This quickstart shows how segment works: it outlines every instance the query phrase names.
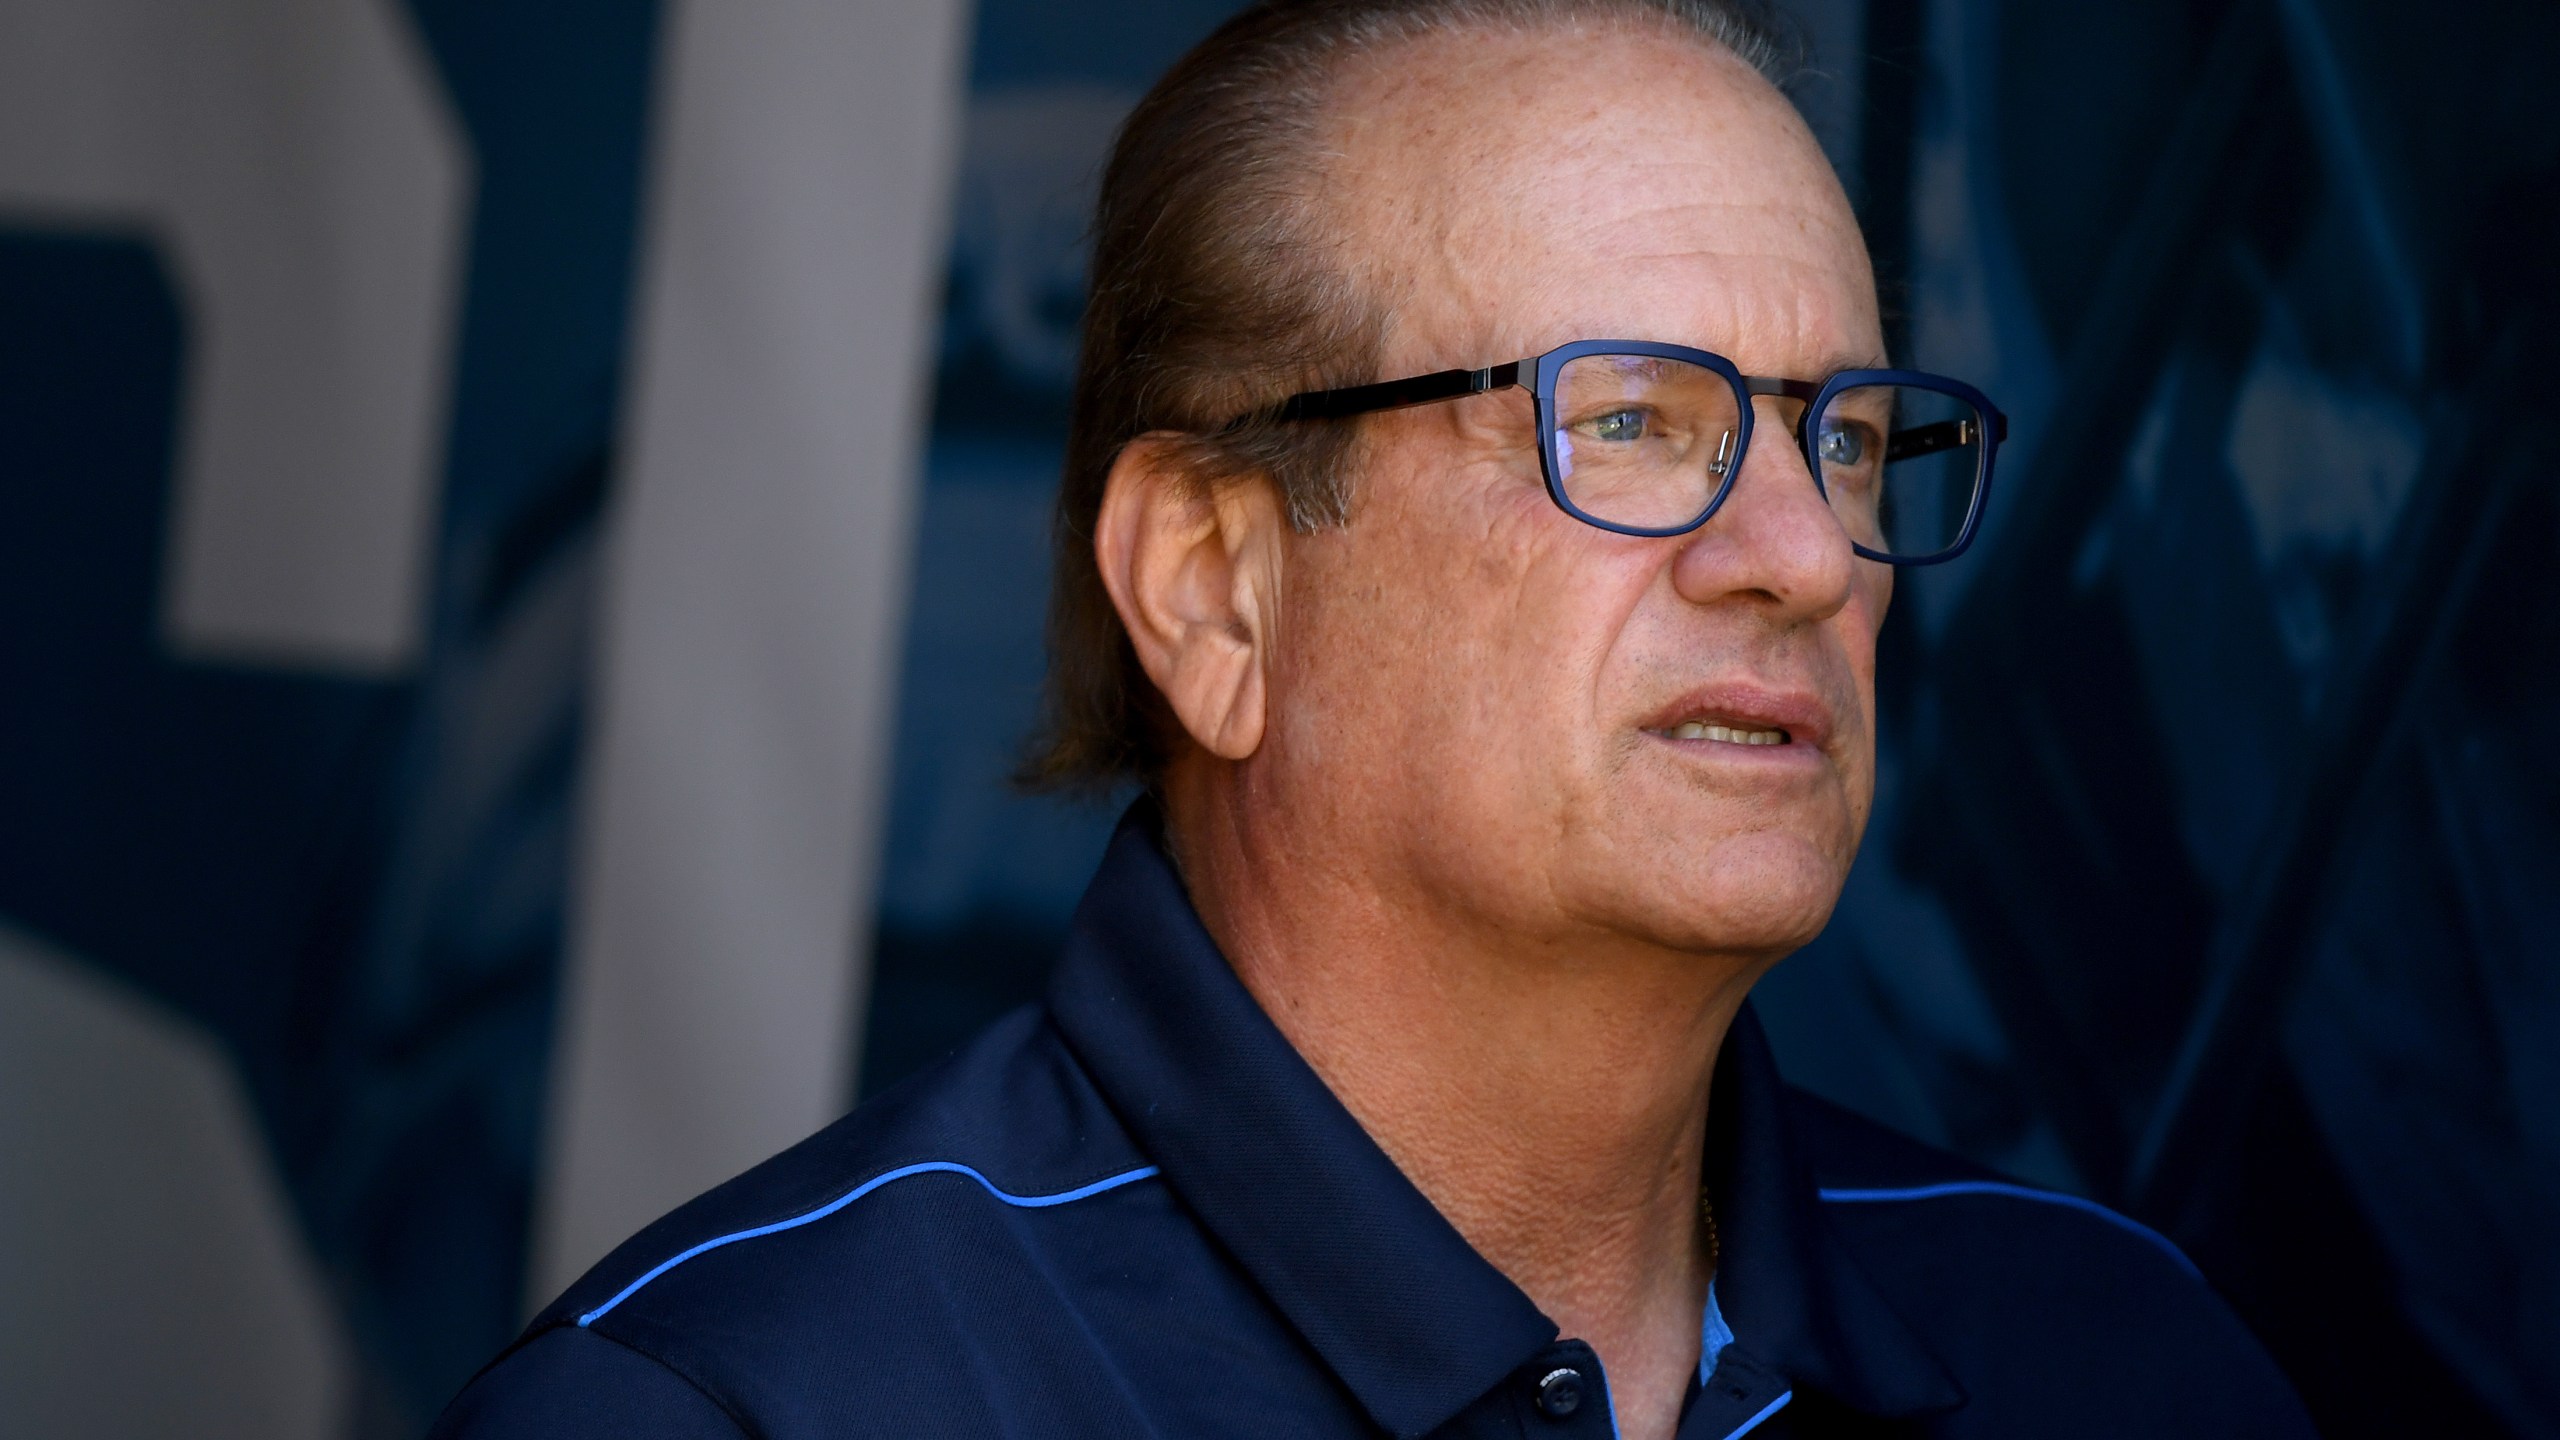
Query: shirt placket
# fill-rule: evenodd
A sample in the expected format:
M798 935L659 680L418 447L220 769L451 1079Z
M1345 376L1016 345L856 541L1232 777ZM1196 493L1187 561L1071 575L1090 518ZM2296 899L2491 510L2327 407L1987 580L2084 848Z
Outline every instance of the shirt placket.
M1565 1339L1541 1349L1460 1414L1431 1432L1429 1440L1611 1440L1616 1435L1606 1378L1595 1352L1586 1343Z
M1704 1379L1677 1432L1678 1440L1771 1440L1788 1432L1782 1418L1794 1395L1786 1378L1748 1355L1737 1345L1727 1344L1718 1356L1714 1370Z

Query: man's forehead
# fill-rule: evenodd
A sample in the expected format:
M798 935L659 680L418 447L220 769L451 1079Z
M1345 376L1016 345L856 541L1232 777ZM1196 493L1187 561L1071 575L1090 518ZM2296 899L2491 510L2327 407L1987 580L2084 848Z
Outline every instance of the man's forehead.
M1762 363L1803 367L1842 357L1872 362L1879 347L1872 281L1857 226L1823 155L1785 98L1735 56L1666 27L1614 25L1567 30L1435 35L1372 57L1345 76L1332 108L1325 199L1348 261L1389 292L1390 351L1455 352L1444 363L1471 364L1592 334L1707 344Z

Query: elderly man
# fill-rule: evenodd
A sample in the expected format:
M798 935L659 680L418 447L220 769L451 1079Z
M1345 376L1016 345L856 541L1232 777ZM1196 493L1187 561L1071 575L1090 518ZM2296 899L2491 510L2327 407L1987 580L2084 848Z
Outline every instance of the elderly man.
M1823 927L1855 852L1872 796L1875 640L1898 565L1950 558L1970 540L2004 421L1962 382L1886 369L1871 267L1839 184L1766 70L1772 47L1719 0L1312 0L1256 6L1203 43L1134 112L1109 168L1061 520L1049 778L1144 785L1085 899L1046 1005L1004 1021L953 1061L644 1231L568 1292L447 1413L443 1435L2099 1436L2308 1434L2283 1378L2173 1248L2096 1206L2007 1184L1783 1086L1745 1000L1756 978Z

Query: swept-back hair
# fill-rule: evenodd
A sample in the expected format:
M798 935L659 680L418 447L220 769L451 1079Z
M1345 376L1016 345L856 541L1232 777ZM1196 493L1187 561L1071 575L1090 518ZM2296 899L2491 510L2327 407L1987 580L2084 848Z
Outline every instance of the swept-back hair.
M1174 721L1136 656L1102 581L1091 542L1108 477L1123 446L1154 431L1184 435L1183 470L1205 486L1259 474L1275 486L1290 524L1304 530L1341 522L1347 510L1353 422L1250 423L1229 431L1227 423L1302 390L1370 381L1386 317L1323 222L1316 145L1329 93L1349 60L1450 29L1567 30L1595 22L1653 22L1733 53L1778 84L1786 82L1797 52L1769 11L1751 0L1264 0L1229 20L1165 74L1124 121L1103 176L1095 218L1091 283L1054 530L1046 715L1020 779L1042 788L1102 788L1127 779L1152 784L1167 759Z

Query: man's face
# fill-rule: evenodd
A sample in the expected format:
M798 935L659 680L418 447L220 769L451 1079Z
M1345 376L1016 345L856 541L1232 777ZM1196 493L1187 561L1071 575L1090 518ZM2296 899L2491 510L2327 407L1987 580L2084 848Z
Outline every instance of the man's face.
M1793 404L1763 399L1750 451L1725 504L1703 528L1678 538L1628 538L1576 522L1544 494L1530 396L1514 389L1368 419L1349 523L1290 541L1259 782L1318 805L1348 859L1454 920L1572 949L1605 932L1673 948L1775 957L1811 939L1828 917L1852 860L1872 796L1873 642L1891 590L1888 569L1856 558L1792 444ZM1393 315L1378 378L1500 363L1585 337L1671 341L1723 353L1747 373L1817 379L1842 366L1882 363L1873 281L1859 232L1827 163L1787 101L1738 60L1668 33L1631 28L1530 35L1472 32L1418 41L1354 72L1336 106L1326 215ZM1787 737L1781 745L1693 737L1699 724Z

